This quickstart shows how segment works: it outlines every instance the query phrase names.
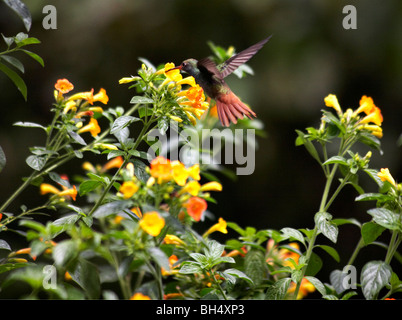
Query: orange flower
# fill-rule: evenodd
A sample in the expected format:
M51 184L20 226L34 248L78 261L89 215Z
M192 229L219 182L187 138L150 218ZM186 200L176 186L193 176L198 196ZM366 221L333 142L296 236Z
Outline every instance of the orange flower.
M78 133L90 132L93 137L97 137L97 136L101 131L101 129L99 125L97 120L93 118L91 118L89 124L83 127L78 130Z
M172 168L170 160L165 158L162 156L158 156L158 157L152 160L150 166L150 172L151 176L157 179L159 184L171 180L173 176L172 175Z
M203 213L207 208L207 203L204 199L197 197L192 197L182 206L187 209L187 213L196 221L200 221Z
M69 92L74 89L73 83L72 85L67 79L58 79L55 85L56 90L60 91L59 92L59 93L64 94Z
M91 91L85 92L80 92L73 95L68 98L68 101L77 100L87 100L92 106L94 97L93 95L94 89L91 89Z
M42 183L40 186L40 194L43 195L50 193L54 194L60 197L68 196L72 198L75 202L77 194L77 190L75 186L74 186L71 188L63 190L62 191L58 189L52 185L46 183Z
M178 261L178 257L176 255L172 255L168 258L170 270L166 270L163 268L161 268L161 272L163 276L167 276L178 272L178 270L173 270L173 269L178 267L178 265L174 266L174 264Z
M104 165L102 168L102 171L107 171L113 168L120 168L124 162L123 158L120 156L119 156L112 159L105 164Z
M366 115L366 116L358 122L362 124L372 122L379 126L381 126L383 119L380 108L379 108L375 105L373 100L371 97L363 96L360 101L360 105L358 109L353 112L354 117L355 116L363 111Z

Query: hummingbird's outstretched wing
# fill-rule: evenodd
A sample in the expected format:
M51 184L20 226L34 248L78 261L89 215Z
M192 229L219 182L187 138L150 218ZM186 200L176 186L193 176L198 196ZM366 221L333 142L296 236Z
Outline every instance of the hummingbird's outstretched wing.
M233 56L217 67L219 69L222 79L229 75L230 74L234 71L241 65L245 63L250 59L264 46L266 42L268 42L272 35L270 35L270 36L254 45L248 48Z

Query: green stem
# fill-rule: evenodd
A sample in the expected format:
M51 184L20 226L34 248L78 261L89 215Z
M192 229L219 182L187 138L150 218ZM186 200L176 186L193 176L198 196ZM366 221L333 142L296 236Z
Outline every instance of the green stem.
M348 262L347 265L353 265L354 261L356 258L360 250L365 246L363 238L361 237Z
M210 272L212 278L214 283L215 283L219 290L221 292L224 299L224 300L228 300L228 299L218 280L216 279L215 274L212 269L212 267L209 272Z

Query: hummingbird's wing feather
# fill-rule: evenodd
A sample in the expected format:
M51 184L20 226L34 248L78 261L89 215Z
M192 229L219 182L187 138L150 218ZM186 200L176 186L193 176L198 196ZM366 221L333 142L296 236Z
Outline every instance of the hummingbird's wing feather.
M200 60L199 60L197 64L197 67L202 71L204 71L200 69L203 69L208 72L221 78L221 74L216 65L210 58L204 58Z
M218 70L220 70L220 73L223 79L234 71L241 65L245 63L251 58L264 46L266 42L268 42L271 37L272 36L270 36L265 39L250 47L233 56L217 67Z

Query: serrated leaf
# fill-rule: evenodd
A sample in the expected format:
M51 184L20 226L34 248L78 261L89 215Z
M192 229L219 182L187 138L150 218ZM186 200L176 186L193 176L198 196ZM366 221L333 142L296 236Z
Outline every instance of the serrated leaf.
M274 283L274 284L269 286L266 293L266 299L271 300L282 300L284 299L289 288L289 286L291 282L291 278L282 278Z
M251 278L251 279L255 285L259 285L263 281L266 276L267 270L264 253L259 250L253 249L248 251L245 257L244 262L244 271L247 276Z
M245 280L251 284L254 284L253 280L246 275L246 274L239 270L232 268L224 270L224 273L231 275L237 278L239 278Z
M0 63L0 71L1 71L8 76L15 85L17 88L21 93L26 101L27 99L27 88L25 83L23 80L17 73L6 66L4 64Z
M367 211L373 218L374 221L378 224L390 230L396 230L401 227L401 226L398 215L397 215L393 212L387 209L383 208L375 208Z
M195 263L187 263L182 265L179 271L179 273L186 274L193 274L202 272L202 270L199 264Z
M221 257L224 250L225 246L214 240L210 240L207 244L207 248L205 251L206 255L214 259Z
M291 228L285 227L287 228L283 228L279 231L283 232L281 233L288 238L293 238L298 241L304 244L305 244L304 236L303 235L300 231L293 228Z
M392 271L391 267L383 261L371 261L366 264L363 268L361 274L361 282L362 290L363 294L367 300L371 300L376 298L381 289L390 282Z
M326 296L326 290L324 284L318 279L314 277L308 276L304 277L311 283L312 283L317 290L318 291L324 296L325 294Z
M335 243L337 242L338 230L337 226L331 221L332 217L329 213L325 212L318 212L315 216L315 222L319 231L325 236L333 242Z

